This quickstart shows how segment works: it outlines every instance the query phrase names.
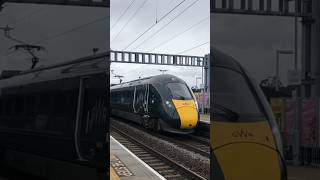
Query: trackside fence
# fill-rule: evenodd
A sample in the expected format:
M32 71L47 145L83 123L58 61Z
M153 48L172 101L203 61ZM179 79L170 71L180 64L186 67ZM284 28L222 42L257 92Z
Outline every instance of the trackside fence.
M281 99L282 104L281 113L276 115L280 128L282 135L285 153L285 157L288 163L293 163L294 155L294 150L295 146L298 147L299 164L302 166L309 166L313 167L320 168L320 141L319 134L320 136L319 119L319 99L314 98L308 99L299 99L295 100L291 99ZM295 132L296 130L299 138L296 139ZM295 119L298 118L298 121Z

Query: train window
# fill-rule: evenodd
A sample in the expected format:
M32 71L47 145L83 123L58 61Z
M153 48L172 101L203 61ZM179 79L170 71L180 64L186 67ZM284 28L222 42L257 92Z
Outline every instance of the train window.
M136 93L137 93L136 97L137 95L136 99L136 103L140 105L141 104L143 103L144 96L144 92L141 88L139 91L138 89Z
M112 99L113 97L113 102L116 103L118 102L118 96L117 98L118 94L117 92L114 92L112 96L113 96Z
M11 115L12 114L12 110L13 102L11 98L6 100L8 101L7 102L6 107L7 105L6 111L6 115Z
M115 91L114 96L115 101L113 102L117 103L120 103L120 92L116 92Z
M171 93L173 99L180 100L191 100L193 99L192 95L190 91L186 85L181 83L168 83L167 86L169 89Z
M16 98L15 101L15 108L14 106L15 115L21 115L22 111L22 98Z
M2 108L3 110L3 99L0 99L0 127L4 125L3 113L1 112L3 112Z
M2 115L2 99L0 99L0 119ZM1 122L1 118L0 120Z
M24 97L24 105L23 107L24 111L23 115L24 119L24 129L32 129L33 127L33 117L30 115L33 115L34 101L33 97L28 95Z
M123 103L127 104L128 102L128 91L124 91L123 97L124 99Z
M132 103L133 99L133 91L128 90L127 92L126 99L126 103L128 104Z
M115 101L115 94L116 93L112 92L110 94L110 102L114 103Z
M7 109L6 111L7 107L7 99L5 98L2 99L2 105L3 103L2 108L2 116L8 115L6 113Z
M65 132L68 127L67 121L68 122L73 122L70 120L74 118L74 112L76 112L76 103L77 93L70 91L60 91L52 94L51 96L54 97L51 102L52 103L51 107L55 107L51 113L49 121L48 128L51 131L61 132Z
M117 103L121 103L121 92L117 92Z
M26 101L27 105L26 108L27 112L26 112L28 116L32 116L34 113L35 101L35 97L33 96L28 96Z
M116 93L114 92L110 92L110 101L114 103L116 102Z
M124 103L127 103L128 101L128 92L126 90L124 93Z
M125 103L125 92L121 92L120 98L120 102L121 104Z
M128 93L128 103L132 104L131 103L133 102L134 90L129 90Z
M242 74L239 73L230 69L219 67L214 67L213 74L214 79L213 80L214 84L213 85L213 103L218 107L222 107L238 114L240 121L242 117L263 116L263 115L258 105L254 95L253 95L248 83Z

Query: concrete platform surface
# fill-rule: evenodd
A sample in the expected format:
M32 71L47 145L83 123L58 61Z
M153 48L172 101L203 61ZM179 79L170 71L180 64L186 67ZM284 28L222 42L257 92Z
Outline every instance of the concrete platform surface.
M115 180L119 179L124 180L164 180L166 179L136 156L130 151L111 136L110 137L110 179Z
M200 114L200 121L204 123L210 124L210 114Z
M303 167L298 167L288 166L288 180L320 180L320 170L319 168Z

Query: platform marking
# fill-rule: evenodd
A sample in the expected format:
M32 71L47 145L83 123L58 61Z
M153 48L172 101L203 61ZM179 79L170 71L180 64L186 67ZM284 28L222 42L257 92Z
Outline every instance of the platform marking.
M120 180L120 178L117 174L115 170L110 166L110 180Z
M152 168L139 158L128 149L119 142L114 138L110 135L110 138L115 141L118 145L126 151L138 161L149 170L162 180L166 180L166 178L165 178Z
M134 176L134 175L126 166L116 155L112 155L110 158L110 164L115 171L118 175L120 177L125 177Z

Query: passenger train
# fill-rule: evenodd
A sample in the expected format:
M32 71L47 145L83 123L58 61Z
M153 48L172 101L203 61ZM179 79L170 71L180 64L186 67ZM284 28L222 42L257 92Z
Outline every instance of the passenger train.
M211 60L210 65L211 77L210 82L212 89L210 90L212 99L210 103L211 109L210 140L211 152L211 179L226 180L286 180L287 177L280 133L272 112L265 96L246 70L233 58L214 48L210 56Z
M183 80L175 76L166 74L162 75L154 76L123 83L110 87L111 107L111 114L140 124L147 128L151 128L157 131L163 131L183 134L192 133L199 122L199 116L197 102L191 90Z
M8 76L3 76L0 80L0 168L3 169L3 166L16 168L29 173L48 179L101 179L106 176L107 163L108 159L107 153L109 148L106 139L108 139L108 124L107 119L109 115L108 106L109 105L108 72L109 52L99 54L70 61L58 64L15 73Z

